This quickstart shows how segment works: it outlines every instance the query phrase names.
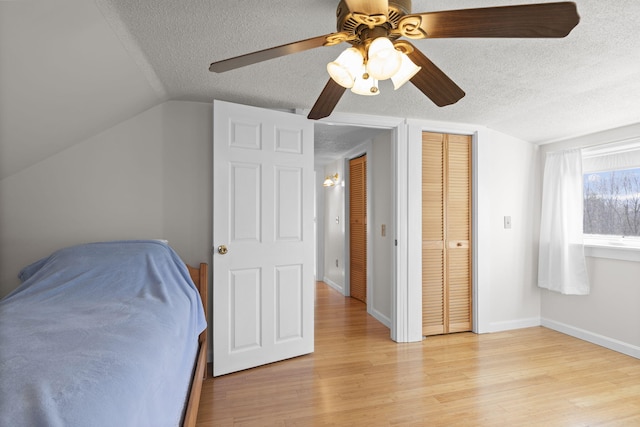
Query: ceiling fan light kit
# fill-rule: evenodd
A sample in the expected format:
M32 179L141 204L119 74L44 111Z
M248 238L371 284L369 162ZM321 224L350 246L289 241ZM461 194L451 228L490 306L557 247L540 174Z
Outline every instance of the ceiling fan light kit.
M401 53L401 64L400 68L391 78L394 86L394 90L398 89L416 75L422 68L422 67L417 66L405 53Z
M365 71L365 67L361 65L361 70L360 75L356 77L354 86L351 89L352 92L359 95L369 96L378 95L379 93L378 81Z
M414 64L402 50L398 48L386 37L378 37L369 44L365 56L360 49L353 47L348 48L340 54L336 60L327 64L327 70L331 78L337 83L347 89L351 89L353 93L361 95L379 95L378 81L391 78L396 90L414 76L421 68Z
M391 78L400 68L402 59L401 52L395 49L391 40L385 37L379 37L372 41L368 48L366 66L367 72L373 77L379 80L385 80Z
M411 0L340 0L337 10L337 32L271 48L212 63L209 68L211 72L223 72L271 59L319 47L333 45L345 42L352 45L326 66L330 78L308 115L308 119L319 119L329 116L346 90L362 95L379 95L378 80L391 79L396 90L409 81L438 106L452 105L465 96L465 92L410 42L398 38L403 37L413 40L435 38L558 38L567 36L580 21L575 2L561 2L492 7L434 12L411 13Z
M327 70L332 79L337 83L348 89L354 87L355 79L361 70L364 59L360 51L354 47L350 47L341 53L336 60L327 64Z

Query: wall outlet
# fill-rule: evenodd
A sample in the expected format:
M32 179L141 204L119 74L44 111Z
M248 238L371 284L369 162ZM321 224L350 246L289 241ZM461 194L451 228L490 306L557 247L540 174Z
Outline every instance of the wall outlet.
M504 216L504 229L511 229L511 216Z

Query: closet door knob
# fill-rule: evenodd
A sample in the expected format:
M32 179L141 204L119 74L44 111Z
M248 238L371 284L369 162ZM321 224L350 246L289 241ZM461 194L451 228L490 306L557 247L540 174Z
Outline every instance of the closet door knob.
M226 246L224 245L219 245L217 249L219 254L223 255L227 254L228 250Z

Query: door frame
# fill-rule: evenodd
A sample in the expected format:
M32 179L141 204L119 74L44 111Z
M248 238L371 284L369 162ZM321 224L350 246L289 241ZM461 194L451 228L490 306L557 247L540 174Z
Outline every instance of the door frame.
M391 318L390 333L391 339L397 342L412 342L422 340L421 329L421 304L412 300L414 292L409 291L408 266L408 214L409 204L407 188L408 178L408 149L407 126L406 120L402 118L341 113L334 113L330 116L320 120L324 123L337 125L356 126L392 130L392 171L394 195L393 204L392 227L394 238L396 242L394 259L392 263L393 275L391 302ZM300 110L299 114L308 114L308 110ZM359 152L366 151L360 147Z
M416 342L422 340L422 295L421 282L422 278L421 241L421 136L423 131L472 135L472 269L473 333L483 333L489 331L490 295L490 286L487 282L489 263L479 264L480 252L490 253L488 228L478 226L489 222L490 207L488 202L480 200L479 180L481 159L491 154L488 149L481 149L482 141L488 141L484 126L449 123L417 119L411 119L343 113L334 113L321 121L330 124L387 129L392 130L392 169L394 196L392 229L397 242L393 265L392 303L391 312L391 339L397 342ZM309 110L295 110L300 114L308 114Z
M413 279L421 282L422 272L422 207L421 203L422 191L421 171L422 167L422 131L440 133L468 135L472 137L471 146L471 211L472 243L471 247L472 303L472 332L477 333L487 332L486 324L490 306L490 293L483 279L489 275L480 268L479 257L480 250L489 253L489 249L486 245L490 240L487 228L482 229L478 224L486 222L487 203L480 200L479 193L480 151L479 147L480 139L484 140L482 128L474 125L436 123L419 120L408 120L407 126L408 150L408 167L414 172L409 182L407 189L409 200L414 202L409 209L409 219L411 232L408 236L409 240L410 254L408 275ZM422 289L413 287L411 297L418 301L422 302ZM421 316L422 307L419 311Z

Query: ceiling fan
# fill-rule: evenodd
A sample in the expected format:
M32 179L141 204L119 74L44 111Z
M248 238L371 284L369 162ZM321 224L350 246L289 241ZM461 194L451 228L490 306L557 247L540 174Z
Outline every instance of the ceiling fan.
M365 95L375 95L379 93L377 81L391 78L396 89L408 80L440 107L453 104L465 96L465 92L411 43L400 38L414 39L444 38L564 38L578 24L579 18L575 2L562 2L505 6L421 13L411 14L411 0L341 0L337 9L337 32L258 51L212 63L209 71L220 73L267 60L323 46L328 46L346 42L351 45L334 61L327 65L330 78L307 117L315 120L329 116L346 90Z

